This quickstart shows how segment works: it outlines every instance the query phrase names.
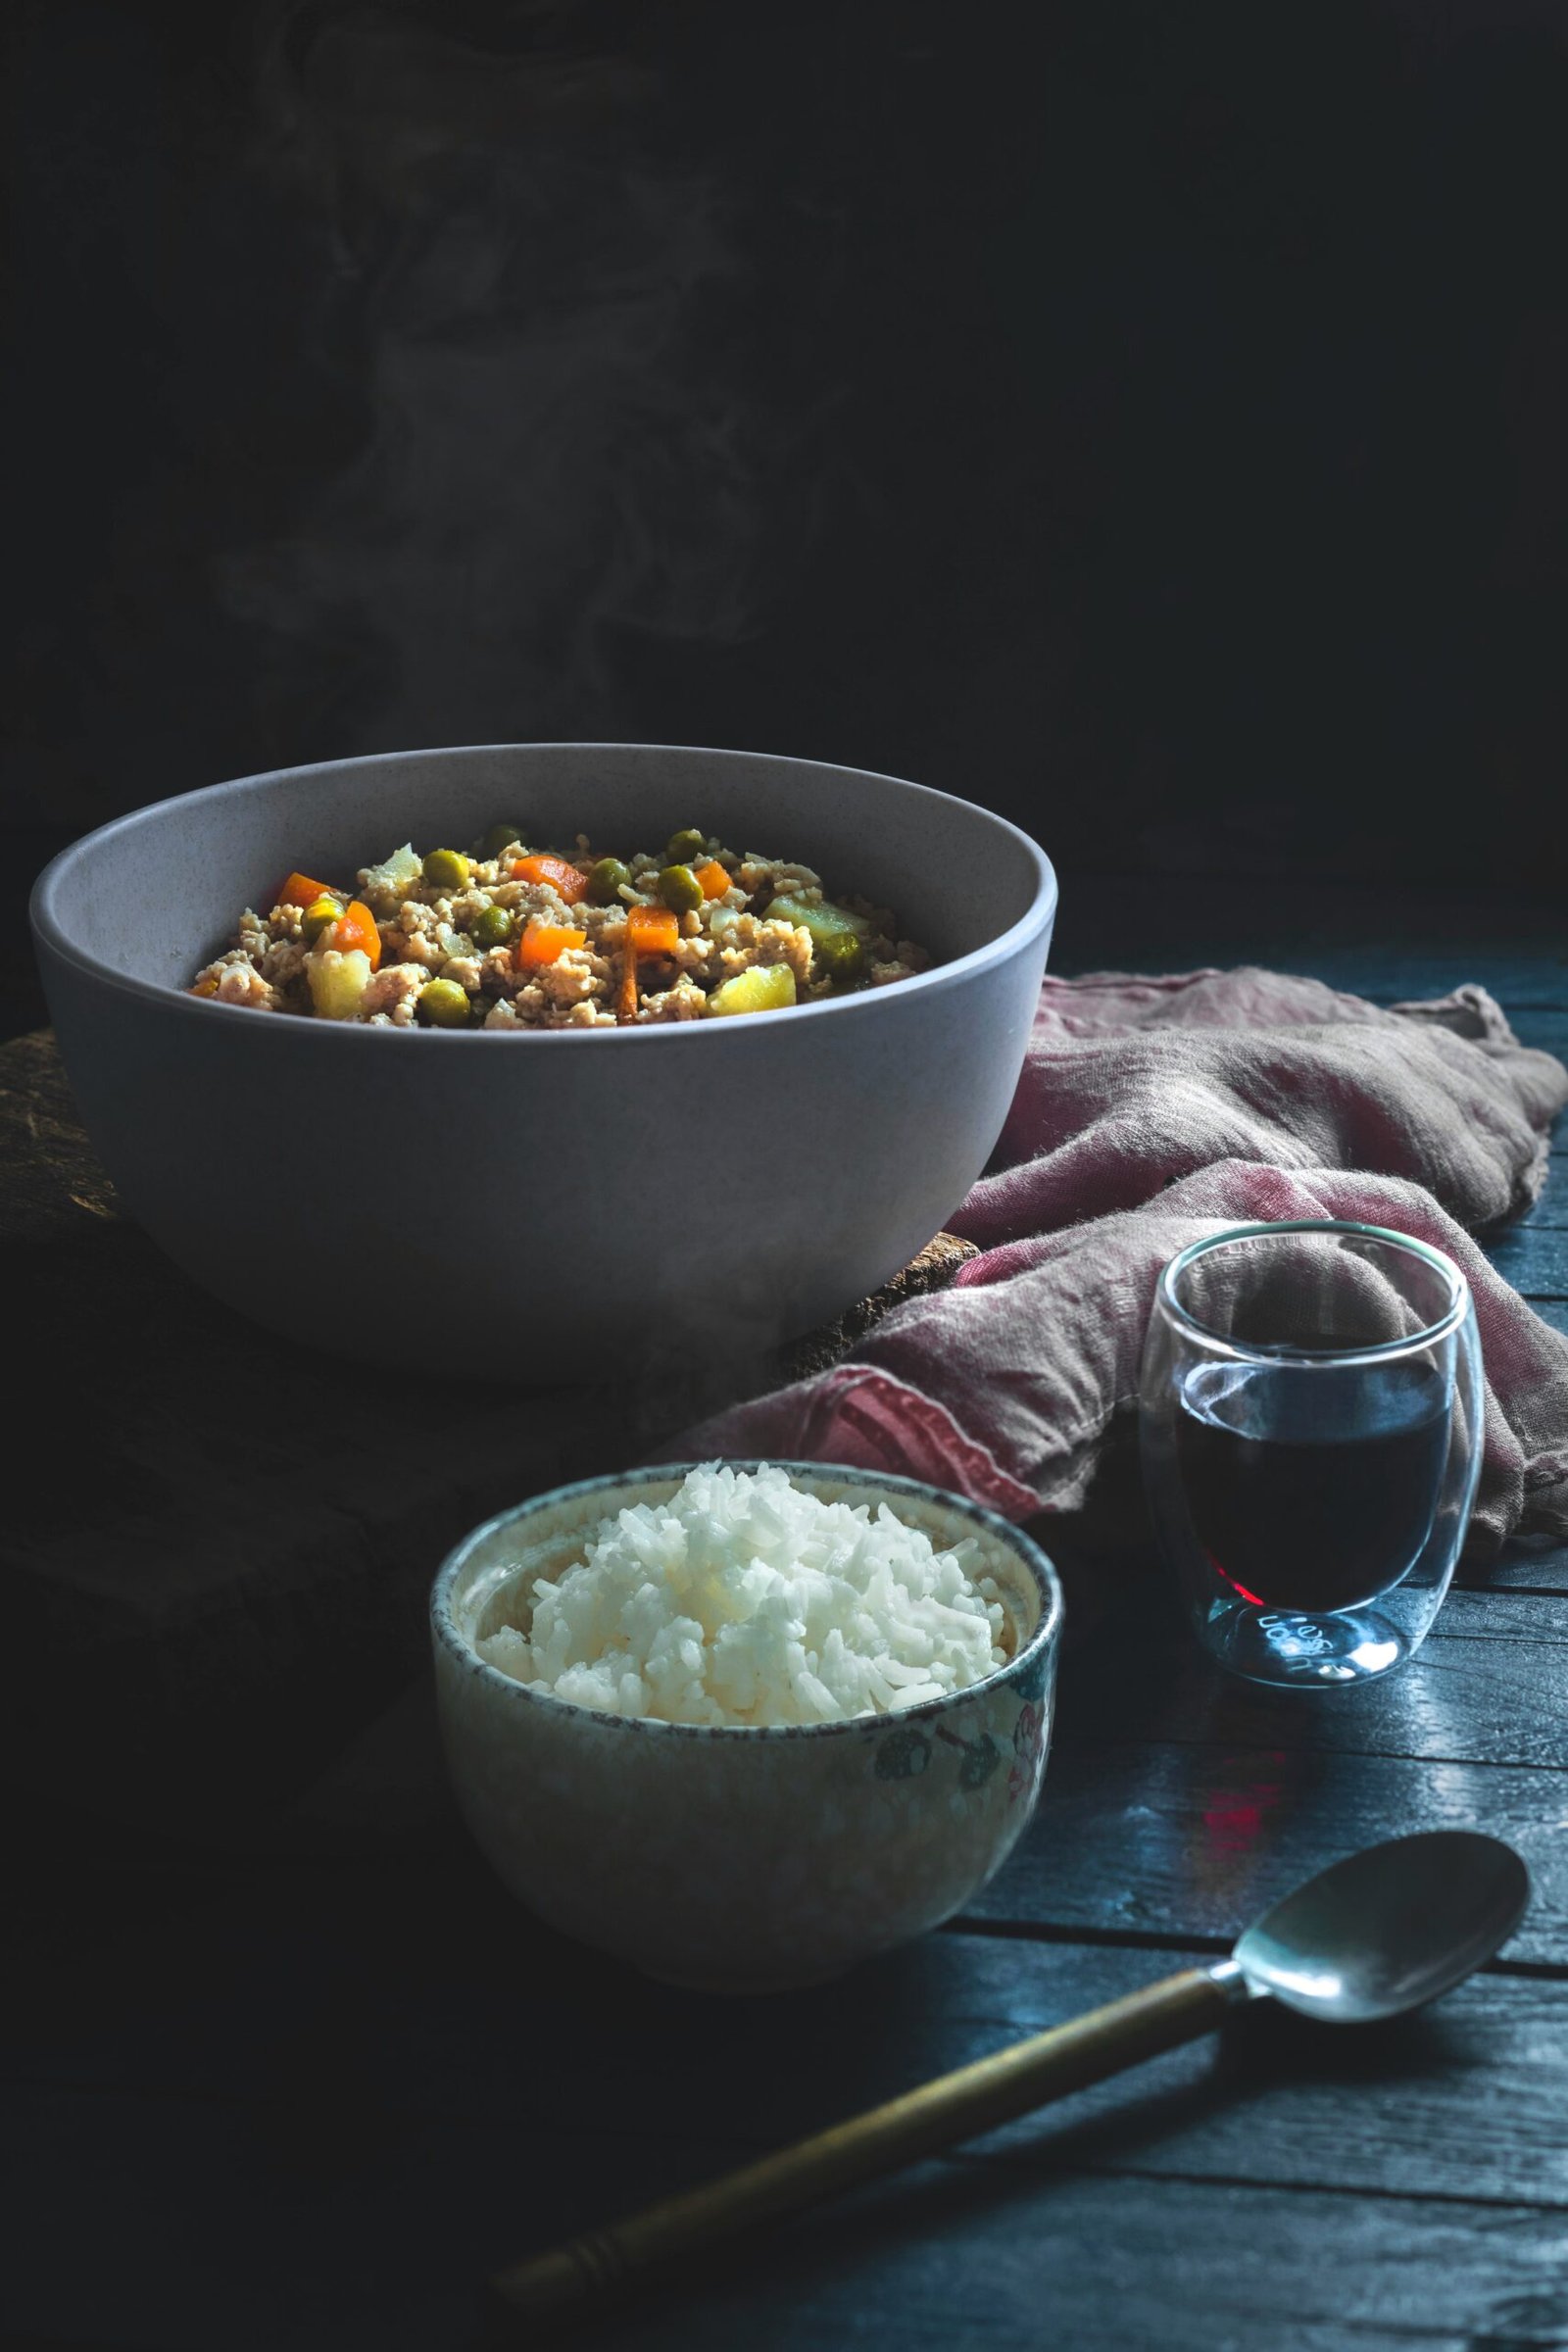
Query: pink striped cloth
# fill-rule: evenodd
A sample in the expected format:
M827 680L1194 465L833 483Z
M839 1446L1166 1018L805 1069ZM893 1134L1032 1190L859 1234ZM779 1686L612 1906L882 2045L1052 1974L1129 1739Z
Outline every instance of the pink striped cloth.
M1306 979L1248 968L1151 979L1115 974L1045 982L1024 1070L994 1162L949 1224L981 1247L949 1289L897 1307L831 1369L730 1409L674 1440L664 1457L789 1456L892 1470L957 1491L1017 1520L1069 1512L1084 1542L1135 1541L1142 1524L1132 1434L1142 1347L1156 1274L1170 1255L1201 1236L1238 1223L1319 1216L1366 1221L1413 1234L1449 1252L1473 1288L1489 1387L1484 1467L1468 1548L1484 1557L1510 1536L1568 1539L1568 1346L1494 1271L1469 1234L1526 1210L1544 1179L1549 1123L1568 1098L1568 1071L1550 1055L1520 1047L1495 1002L1472 985L1442 1001L1383 1009Z

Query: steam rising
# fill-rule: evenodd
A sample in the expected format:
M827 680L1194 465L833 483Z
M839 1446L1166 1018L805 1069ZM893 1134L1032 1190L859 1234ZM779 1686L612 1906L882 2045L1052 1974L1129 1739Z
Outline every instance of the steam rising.
M531 6L490 10L486 25L505 45L485 48L409 11L291 3L270 19L263 70L263 171L304 207L319 240L317 309L299 327L315 358L363 400L364 440L274 540L229 558L220 589L237 617L338 650L358 680L355 724L384 743L609 732L616 725L612 630L728 643L755 627L760 607L761 482L780 434L732 357L746 340L727 319L745 291L713 181L660 155L662 84L632 61L549 47L546 29L571 20Z

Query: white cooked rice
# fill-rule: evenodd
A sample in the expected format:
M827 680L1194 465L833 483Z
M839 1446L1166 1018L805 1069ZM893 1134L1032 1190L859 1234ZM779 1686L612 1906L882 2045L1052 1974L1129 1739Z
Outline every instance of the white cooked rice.
M478 1654L512 1678L591 1709L687 1724L771 1726L810 1724L894 1712L970 1686L1005 1663L1004 1609L992 1579L971 1583L965 1564L977 1548L972 1538L943 1551L885 1505L826 1503L772 1466L749 1474L713 1462L691 1471L667 1502L629 1506L603 1520L586 1540L583 1557L553 1579L519 1580L511 1603L523 1624L506 1624L477 1642Z

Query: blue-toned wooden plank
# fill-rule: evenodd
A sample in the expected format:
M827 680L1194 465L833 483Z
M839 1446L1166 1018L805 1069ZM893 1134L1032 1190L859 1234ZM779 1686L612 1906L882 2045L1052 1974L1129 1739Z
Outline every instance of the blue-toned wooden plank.
M467 2342L484 2271L1182 1965L1192 1939L1145 1949L950 1931L813 1991L723 2004L650 1984L533 1926L456 1841L368 1869L254 1877L122 1934L110 1909L95 1941L18 1986L7 2015L5 2130L29 2189L29 2229L16 2234L0 2292L3 2325L106 2346L422 2345ZM920 2245L936 2233L949 2293L987 2309L992 2216L1059 2247L1065 2300L999 2310L983 2335L1010 2347L1051 2313L1076 2341L1144 2348L1150 2316L1119 2272L1107 2301L1097 2249L1148 2225L1130 2278L1193 2224L1192 2191L1248 2183L1245 2226L1309 2236L1368 2197L1406 2253L1426 2196L1463 2201L1458 2244L1502 2237L1519 2280L1536 2280L1536 2246L1498 2207L1510 2199L1562 2222L1568 2164L1559 2119L1568 2084L1568 1985L1506 1974L1481 1980L1396 2034L1328 2038L1281 2019L1248 2018L1221 2044L1181 2053L757 2246L729 2285L706 2272L678 2304L626 2318L602 2340L728 2346L788 2314L782 2344L851 2340L871 2301L901 2340L919 2340ZM1085 1858L1154 1892L1173 1873L1161 1794L1145 1782L1141 1806L1102 1784L1083 1821L1058 1800L1005 1876L1044 1869L1058 1891ZM1245 1759L1207 1811L1220 1847L1197 1873L1206 1946L1296 1876L1302 1838L1265 1840L1250 1884L1224 1859L1247 1847ZM1186 2283L1208 2316L1233 2292L1231 2249L1212 2230ZM1511 2308L1462 2269L1443 2285L1478 2327ZM1283 2290L1249 2340L1303 2340ZM1100 1902L1092 1930L1148 1927L1151 1901L1129 1916L1124 1899ZM1055 1759L1047 1795L1070 1797L1071 1760ZM94 2246L92 2264L67 2261L67 2235ZM1376 2319L1353 2275L1347 2309Z
M1313 974L1334 986L1383 1002L1445 994L1464 981L1480 982L1507 1006L1568 1007L1568 927L1559 905L1483 894L1446 894L1270 877L1253 881L1232 877L1077 875L1064 872L1052 966L1064 973L1112 968L1152 972L1247 962Z
M1202 2352L1283 2342L1305 2352L1410 2352L1411 2345L1555 2344L1568 2325L1568 2228L1559 2209L1268 2185L1257 2149L1225 2181L1164 2177L1136 2161L1181 2116L1234 2090L1202 2079L1129 2103L1119 2127L1047 2120L1034 2140L924 2164L693 2266L677 2284L571 2328L571 2343L650 2352L889 2345L1035 2352L1044 2341L1093 2346L1096 2352ZM336 2352L362 2342L392 2352L476 2345L485 2274L647 2198L695 2184L739 2151L733 2141L684 2137L675 2119L641 2114L620 2082L585 2066L578 2097L602 2110L549 2132L529 2105L507 2122L380 2129L347 2143L308 2109L265 2119L214 2103L120 2101L47 2088L14 2097L2 2126L7 2154L36 2192L5 2269L3 2320L16 2337L177 2352ZM1348 2082L1340 2099L1341 2139L1353 2138L1367 2091ZM1459 2104L1442 2122L1461 2145L1469 2125Z
M635 2082L640 2128L628 2117L624 2137L646 2137L649 2117L665 2118L671 2137L740 2152L781 2143L1186 1965L1205 1946L1064 1941L953 1929L866 1964L831 1985L751 2001L715 2002L651 1983L499 1909L476 1862L455 1855L402 1874L402 1901L371 1872L318 1899L280 1905L258 1888L197 1914L205 1966L194 1982L180 1960L191 1949L192 1913L172 1907L155 1936L142 1933L109 1983L90 1965L56 1967L26 1985L28 2018L0 2035L0 2080L130 2099L217 2102L250 2111L263 2137L297 2103L309 2103L345 2161L365 2165L387 2132L512 2124L523 2113L550 2142L577 2128L585 2049L597 2080ZM1568 2204L1568 2143L1558 2126L1568 2099L1568 1982L1495 1972L1446 2001L1437 2031L1339 2040L1283 2027L1235 2034L1223 2085L1249 2093L1239 2110L1204 2103L1139 2152L1138 2165L1190 2178L1233 2178L1244 2132L1254 2134L1252 2172L1259 2180ZM1416 2125L1466 2098L1482 2067L1512 2123L1493 2137L1432 2148ZM1061 2113L1072 2124L1207 2078L1213 2057L1189 2053L1158 2073L1090 2093ZM520 1993L553 2023L550 2034L491 2033L480 2067L455 2014L513 2018ZM1339 2145L1346 2083L1370 2091L1366 2127L1351 2148ZM1030 2121L990 2136L988 2148L1028 2150L1043 2128ZM1271 1892L1289 1884L1284 1858L1273 1865Z
M1222 1672L1194 1647L1163 1579L1151 1572L1115 1583L1068 1571L1069 1637L1062 1664L1058 1740L1086 1747L1139 1737L1248 1748L1281 1748L1534 1767L1568 1773L1568 1598L1468 1589L1453 1589L1417 1657L1381 1680L1348 1690L1281 1692Z
M1250 1741L1060 1743L1050 1760L1039 1817L999 1877L966 1906L966 1916L1076 1936L1107 1931L1183 1941L1203 1937L1226 1943L1272 1895L1333 1858L1388 1837L1431 1829L1477 1828L1501 1837L1523 1853L1535 1877L1535 1898L1512 1950L1521 1959L1555 1969L1568 1968L1568 1786L1560 1773L1273 1744L1265 1737Z
M1461 1562L1455 1578L1455 1589L1514 1592L1522 1596L1538 1593L1568 1595L1568 1543L1555 1543L1543 1547L1527 1543L1507 1545L1498 1558L1489 1562Z
M1511 1027L1522 1044L1555 1054L1561 1060L1568 1060L1568 1008L1517 1007L1507 1007Z
M1561 1149L1554 1144L1549 1148L1544 1180L1537 1200L1517 1222L1517 1226L1564 1229L1568 1224L1568 1181L1561 1166ZM1488 1234L1481 1237L1484 1246L1488 1246L1497 1235ZM1516 1230L1516 1225L1500 1229L1503 1234Z
M1568 1300L1568 1222L1557 1224L1533 1220L1485 1237L1486 1252L1495 1267L1522 1295L1533 1300Z

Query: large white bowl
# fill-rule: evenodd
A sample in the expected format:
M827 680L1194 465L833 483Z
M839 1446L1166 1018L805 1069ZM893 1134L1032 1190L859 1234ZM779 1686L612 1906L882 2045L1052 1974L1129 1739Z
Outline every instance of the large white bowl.
M1009 1662L967 1690L897 1712L801 1728L695 1727L608 1715L514 1681L481 1658L474 1643L513 1613L502 1605L507 1587L564 1571L597 1522L628 1504L665 1501L691 1465L671 1465L554 1490L475 1529L446 1560L433 1586L431 1610L438 1711L453 1790L481 1849L511 1891L557 1928L668 1981L728 1992L775 1990L827 1978L954 1915L1002 1865L1034 1813L1049 1751L1063 1608L1053 1565L1020 1530L959 1497L910 1480L823 1464L784 1463L793 1480L825 1500L887 1505L942 1547L976 1541L970 1575L995 1579L1009 1625Z
M1055 912L1055 876L1040 848L1003 818L952 797L874 773L763 755L665 747L566 744L483 747L379 756L247 777L139 809L74 844L38 879L31 911L44 987L83 1121L128 1211L200 1285L262 1323L357 1353L384 1354L408 1317L439 1370L549 1378L699 1348L744 1353L822 1322L908 1262L964 1196L996 1144L1020 1069ZM402 844L463 846L495 821L520 821L542 837L636 849L692 823L736 845L815 864L832 889L871 896L942 960L919 977L843 1000L718 1022L539 1033L404 1031L251 1012L184 993L248 904L265 907L289 869L342 876Z

